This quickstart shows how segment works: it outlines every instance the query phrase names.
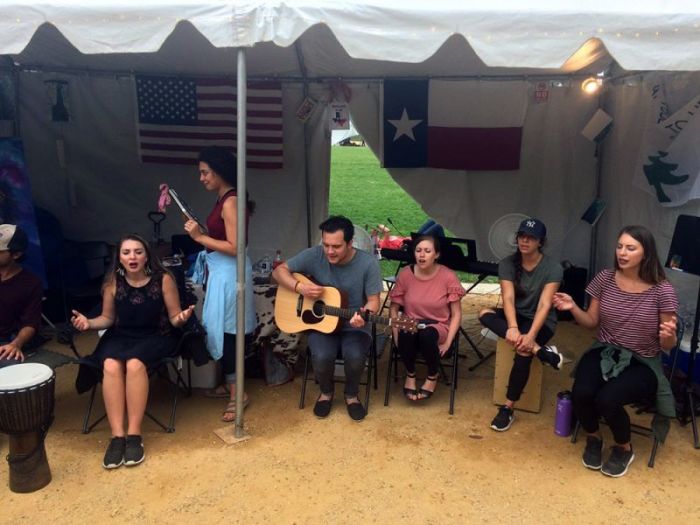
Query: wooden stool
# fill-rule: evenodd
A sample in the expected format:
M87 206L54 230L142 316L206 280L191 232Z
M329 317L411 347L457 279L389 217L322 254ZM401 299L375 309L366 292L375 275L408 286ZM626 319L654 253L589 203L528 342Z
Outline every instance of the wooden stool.
M493 397L493 403L497 405L504 405L506 401L506 392L510 373L513 363L515 352L513 348L505 339L499 338L497 342L496 351L495 373ZM541 361L535 356L532 361L528 382L519 399L514 405L515 409L538 413L541 409L541 402L543 367Z

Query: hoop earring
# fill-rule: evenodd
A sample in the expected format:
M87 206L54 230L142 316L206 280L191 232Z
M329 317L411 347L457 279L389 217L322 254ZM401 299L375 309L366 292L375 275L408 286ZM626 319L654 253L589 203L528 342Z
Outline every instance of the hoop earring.
M152 274L152 270L148 264L148 261L145 266L144 271L145 275L149 276Z
M120 264L116 270L116 272L119 276L124 277L125 275L125 271L124 269Z

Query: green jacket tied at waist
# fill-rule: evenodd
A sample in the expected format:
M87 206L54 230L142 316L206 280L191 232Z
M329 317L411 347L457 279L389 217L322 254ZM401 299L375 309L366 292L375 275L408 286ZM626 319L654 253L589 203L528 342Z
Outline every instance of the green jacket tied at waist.
M583 355L591 351L601 349L601 372L606 381L619 375L630 363L633 358L650 368L657 377L657 387L655 403L656 412L652 421L652 433L659 441L664 442L670 427L670 418L676 418L675 401L670 384L663 372L661 353L653 357L644 357L623 347L607 343L596 341ZM575 377L578 361L570 376Z

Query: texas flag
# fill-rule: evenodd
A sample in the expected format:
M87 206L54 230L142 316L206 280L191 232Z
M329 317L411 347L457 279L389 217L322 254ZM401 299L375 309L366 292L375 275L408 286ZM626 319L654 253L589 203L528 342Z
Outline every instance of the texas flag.
M527 108L528 84L522 81L507 82L428 80L386 80L383 87L382 112L383 167L403 168L424 167L460 170L502 171L519 169L523 122Z

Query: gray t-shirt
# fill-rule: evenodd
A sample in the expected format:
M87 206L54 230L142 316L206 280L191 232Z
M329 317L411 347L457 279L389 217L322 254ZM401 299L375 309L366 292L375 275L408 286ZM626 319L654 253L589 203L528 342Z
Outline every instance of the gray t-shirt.
M534 269L529 272L523 269L519 285L515 287L516 291L515 300L515 308L517 313L529 319L534 319L540 296L545 285L552 282L561 283L563 276L563 270L561 265L548 255L544 255L542 259ZM512 255L500 261L498 269L499 279L510 281L515 284L515 267ZM557 320L555 311L552 307L544 324L554 332ZM520 288L521 293L517 292Z
M290 271L305 274L321 285L334 287L346 293L348 302L347 308L358 310L365 305L368 296L378 294L383 290L380 269L376 259L368 253L362 250L356 249L354 257L346 264L341 265L329 263L324 253L322 246L318 245L301 252L287 261L287 265ZM347 326L345 321L343 327Z

